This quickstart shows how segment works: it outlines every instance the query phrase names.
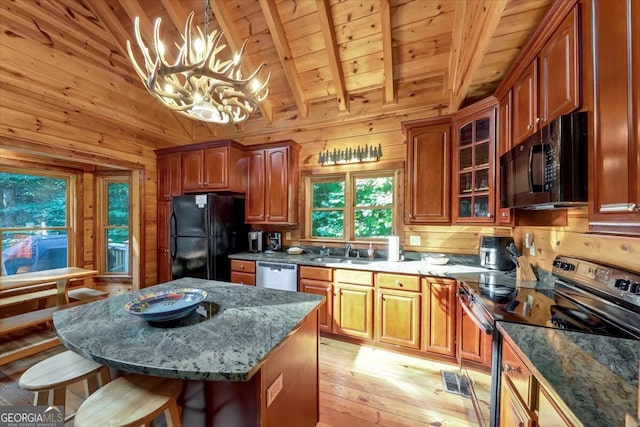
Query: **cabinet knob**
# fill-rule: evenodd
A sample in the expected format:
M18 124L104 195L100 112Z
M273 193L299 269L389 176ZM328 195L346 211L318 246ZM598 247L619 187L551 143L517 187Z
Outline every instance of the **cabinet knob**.
M413 214L410 214L408 215L409 219L413 219L414 215L413 217Z
M543 120L539 117L536 118L536 123L539 123Z
M487 217L490 218L494 217L493 216L491 213L487 213Z
M245 267L246 266L242 265L240 267L243 271Z
M510 364L505 364L503 370L505 372L519 372L520 370L520 368L519 367L515 367L508 365Z
M633 212L640 213L640 205L639 205L635 203L629 203L628 206L628 210L629 212Z
M209 184L208 183L206 180L204 183L205 186Z
M396 280L395 283L397 285L400 287L403 287L403 284L398 280Z
M508 212L504 211L501 213L502 218L503 217L504 218L508 217Z
M531 124L530 123L527 127L528 131L529 130L533 129L533 125Z

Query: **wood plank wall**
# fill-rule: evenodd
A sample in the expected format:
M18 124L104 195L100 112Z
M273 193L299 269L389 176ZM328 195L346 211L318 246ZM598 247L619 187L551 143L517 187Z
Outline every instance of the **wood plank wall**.
M514 239L532 264L549 271L556 255L569 255L614 265L640 272L640 238L625 236L613 236L589 233L587 208L568 209L568 224L563 227L539 226L515 226ZM526 233L531 233L535 246L535 255L531 256L523 244Z

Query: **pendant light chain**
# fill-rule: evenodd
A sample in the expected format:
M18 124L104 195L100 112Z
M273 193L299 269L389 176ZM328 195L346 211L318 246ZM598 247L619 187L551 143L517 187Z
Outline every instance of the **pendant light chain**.
M204 0L205 4L205 14L204 31L205 35L209 35L209 25L211 12L210 9L210 5L209 0Z

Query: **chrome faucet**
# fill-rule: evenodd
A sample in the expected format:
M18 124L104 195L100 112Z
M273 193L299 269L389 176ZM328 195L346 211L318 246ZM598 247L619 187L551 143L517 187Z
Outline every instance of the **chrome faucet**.
M350 257L351 253L352 249L353 251L353 246L347 241L345 241L344 251L345 255L346 258Z

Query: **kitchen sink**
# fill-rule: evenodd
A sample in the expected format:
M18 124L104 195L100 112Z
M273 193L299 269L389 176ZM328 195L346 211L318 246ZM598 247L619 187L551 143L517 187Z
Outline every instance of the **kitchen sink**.
M349 264L358 265L356 264L364 265L368 264L372 261L362 259L352 258L331 257L325 256L317 257L310 260L314 262L327 263L336 263Z
M342 263L346 264L363 265L370 264L371 261L367 260L359 259L346 259L341 262Z
M311 259L311 261L315 262L326 263L340 263L344 261L345 260L344 258L321 256L323 257L319 257Z

